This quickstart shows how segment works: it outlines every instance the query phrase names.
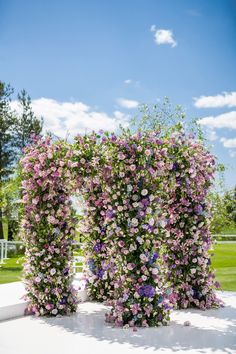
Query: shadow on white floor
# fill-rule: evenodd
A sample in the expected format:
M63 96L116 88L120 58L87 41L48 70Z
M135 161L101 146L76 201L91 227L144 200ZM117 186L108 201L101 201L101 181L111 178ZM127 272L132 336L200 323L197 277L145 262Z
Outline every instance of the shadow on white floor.
M54 318L44 318L26 317L0 323L0 353L5 354L80 354L104 354L109 353L114 354L187 353L212 353L216 354L223 353L231 354L236 353L236 293L224 292L219 296L225 301L226 307L219 309L205 311L195 310L186 310L176 311L172 313L170 326L156 328L140 329L136 332L112 327L104 323L104 316L107 308L101 304L88 302L80 303L78 312L70 317ZM183 326L186 319L192 323L189 327Z

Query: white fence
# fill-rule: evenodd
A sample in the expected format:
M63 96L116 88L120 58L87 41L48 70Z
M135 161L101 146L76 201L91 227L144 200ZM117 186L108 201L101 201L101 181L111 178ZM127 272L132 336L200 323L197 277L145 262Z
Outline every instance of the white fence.
M23 246L23 242L21 241L14 241L0 240L0 264L3 264L6 259L7 261L8 257L8 253L10 250L14 250L16 247L16 245L20 245ZM73 265L72 265L74 274L82 271L84 267L85 259L83 256L75 255L74 254L73 261ZM82 243L75 243L76 246L77 244L80 248L81 247L84 245Z
M1 238L0 243L0 264L4 262L4 260L8 258L8 253L10 249L15 248L15 246L13 246L18 244L23 246L23 242L21 241L12 241L2 240Z

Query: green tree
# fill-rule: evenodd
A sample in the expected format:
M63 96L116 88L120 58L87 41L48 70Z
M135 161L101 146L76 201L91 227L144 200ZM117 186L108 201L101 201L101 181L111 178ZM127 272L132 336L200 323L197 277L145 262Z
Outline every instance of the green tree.
M216 234L226 232L223 230L232 230L236 229L236 187L232 190L226 191L222 193L216 192L211 193L210 198L212 205L213 217L211 223L211 231Z
M236 228L236 187L233 187L235 188L227 192L226 193L224 197L224 201L225 203L228 216L229 220L233 223L235 228Z
M0 81L0 190L2 190L3 185L10 177L15 160L15 155L16 151L14 139L14 130L15 118L11 110L10 105L10 99L13 89L8 85ZM0 206L0 239L4 239L3 228L3 212Z
M43 120L36 117L32 109L31 98L24 89L18 94L18 100L20 105L20 109L21 113L16 115L17 118L16 121L15 138L16 136L16 146L19 150L20 154L21 154L23 148L32 142L32 134L40 135L43 125Z
M13 112L10 106L11 96L13 93L13 89L8 85L0 81L0 194L1 198L0 207L0 238L4 238L3 231L3 218L7 219L8 225L8 233L12 235L18 219L16 216L17 204L15 204L16 196L16 190L19 194L19 186L14 181L18 181L18 177L13 174L15 170L20 157L21 157L23 148L32 142L32 137L35 133L37 135L41 133L43 124L43 120L36 117L33 111L30 97L24 89L18 95L18 99L20 107L19 112ZM8 183L10 178L13 178L13 183Z
M185 112L182 106L180 105L173 106L167 96L159 103L155 104L151 106L146 104L140 106L140 112L135 117L131 119L131 130L148 131L159 131L161 136L168 136L172 132L182 128L183 127L186 131L191 132L198 136L198 138L203 139L203 134L201 128L196 119L191 120L186 118Z
M0 207L3 212L3 219L8 225L8 240L12 240L17 233L19 225L19 221L21 214L21 203L19 203L20 197L20 186L21 182L20 175L17 170L12 177L2 183L2 187L0 191Z

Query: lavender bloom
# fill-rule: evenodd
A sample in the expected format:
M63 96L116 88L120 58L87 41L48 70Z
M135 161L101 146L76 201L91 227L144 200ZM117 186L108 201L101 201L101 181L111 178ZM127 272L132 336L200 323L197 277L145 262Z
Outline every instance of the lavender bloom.
M193 290L193 298L199 300L200 300L204 297L203 296L199 290L195 288L191 289Z
M63 305L67 303L67 297L64 296L60 302L61 305Z
M102 269L101 269L97 271L97 274L100 279L102 279L103 276L105 271Z
M95 267L94 262L94 260L93 259L89 259L87 263L90 270L91 271L93 272Z
M106 217L110 219L114 217L115 214L114 211L110 211L110 210L106 212Z
M149 298L154 297L155 293L155 290L153 286L149 285L143 285L145 286L141 286L138 291L139 295L144 297L148 297Z
M177 170L179 166L178 163L174 162L176 163L173 163L172 170L176 171Z
M194 210L197 215L201 215L203 211L203 207L200 205L196 205L194 208Z
M158 253L154 252L156 253L153 253L153 254L149 261L149 265L151 265L155 262L158 257Z
M102 248L102 244L99 242L98 242L94 245L93 250L98 253L100 252Z

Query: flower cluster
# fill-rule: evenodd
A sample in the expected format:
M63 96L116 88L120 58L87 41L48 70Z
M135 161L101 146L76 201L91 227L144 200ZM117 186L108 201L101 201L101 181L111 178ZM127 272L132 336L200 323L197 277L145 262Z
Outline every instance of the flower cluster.
M207 195L214 179L215 165L215 159L204 147L200 141L198 141L191 136L186 136L183 131L171 135L169 154L174 157L174 162L168 180L165 180L165 185L164 189L166 197L163 199L162 208L167 214L168 222L165 227L166 231L166 237L165 241L167 251L163 256L167 271L167 279L172 285L176 294L177 308L197 307L201 309L208 309L213 307L217 307L222 303L217 299L213 290L220 286L215 280L214 274L210 269L210 257L209 250L212 244L212 240L209 228L211 214L211 210Z
M26 148L25 155L21 161L24 179L22 183L23 193L23 202L25 206L25 216L23 222L23 237L26 247L26 262L24 266L24 279L27 293L26 297L29 302L29 310L38 315L47 315L68 314L76 310L77 297L71 283L72 280L71 269L72 244L74 237L75 224L76 220L69 198L73 189L73 173L71 169L72 165L71 160L72 152L64 142L52 144L49 138L36 140L33 146Z
M74 144L70 145L64 142L53 142L48 138L36 140L34 145L26 149L26 153L21 162L23 170L23 201L25 205L24 238L26 249L25 279L27 294L31 310L38 315L67 314L76 310L77 298L72 285L71 266L72 246L76 221L69 197L77 191L83 196L85 215L80 224L81 231L86 240L85 251L87 266L85 273L87 281L86 288L91 299L109 302L112 306L111 312L106 315L106 321L114 322L116 326L155 326L168 324L170 309L175 306L182 308L193 306L203 309L220 305L213 291L217 285L210 269L210 257L208 251L211 245L211 236L209 230L210 208L207 198L208 191L212 183L215 167L214 157L193 136L188 136L180 129L163 138L158 132L135 133L124 132L120 135L104 133L76 137Z

